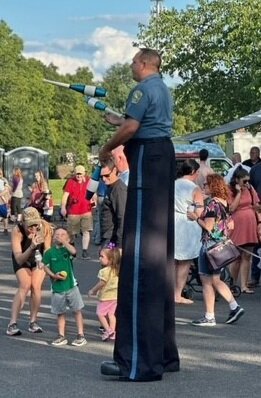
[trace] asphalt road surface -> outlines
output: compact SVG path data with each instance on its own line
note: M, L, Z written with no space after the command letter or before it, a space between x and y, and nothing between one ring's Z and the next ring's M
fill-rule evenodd
M229 325L223 324L229 311L226 303L220 299L216 304L216 314L217 326L210 328L193 327L189 322L202 316L203 312L202 292L194 293L195 304L191 305L179 305L176 309L177 341L181 359L181 372L165 374L162 381L145 383L121 382L117 380L103 378L100 374L100 361L112 358L113 342L102 342L98 329L99 325L95 313L96 301L87 297L88 290L96 281L96 277L99 267L97 246L91 245L92 260L87 261L80 258L75 259L75 271L85 303L83 312L88 345L81 347L70 346L54 347L50 344L57 334L56 319L50 312L50 286L48 278L44 283L42 304L38 319L45 332L41 334L32 334L28 332L28 302L24 308L18 321L23 335L15 337L5 335L6 327L9 321L11 304L17 286L11 263L10 237L0 233L0 398L31 398L35 397L58 398L137 398L149 397L216 398L232 398L261 397L261 288L257 288L254 295L242 294L238 300L245 310L245 314L237 324ZM68 312L67 331L69 342L75 337L76 329L73 315Z

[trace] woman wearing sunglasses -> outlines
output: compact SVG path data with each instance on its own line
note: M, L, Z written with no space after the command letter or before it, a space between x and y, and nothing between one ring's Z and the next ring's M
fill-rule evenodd
M16 323L20 312L24 305L27 294L31 292L29 332L36 333L42 332L42 328L35 322L41 301L41 289L45 274L44 269L38 268L36 262L36 250L38 250L41 254L51 246L52 232L50 224L41 219L38 210L32 207L27 207L22 214L22 219L20 223L14 227L11 237L12 253L12 259L14 271L18 282L18 289L15 295L12 306L11 317L6 333L8 336L20 335L21 332Z
M240 258L235 263L231 264L230 269L234 282L236 284L240 273L241 292L251 294L255 292L248 288L248 280L250 272L251 258L251 253L254 247L258 242L258 228L260 228L261 215L256 212L256 209L259 201L257 193L250 184L250 180L249 173L240 165L235 171L229 184L231 196L229 201L232 218L234 221L234 229L231 234L231 238L235 245L242 248Z

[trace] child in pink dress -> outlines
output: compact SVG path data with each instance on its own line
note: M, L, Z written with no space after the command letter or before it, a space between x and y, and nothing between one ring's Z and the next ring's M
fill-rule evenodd
M96 313L101 324L104 329L104 332L102 336L102 341L115 340L115 334L116 320L115 313L117 305L118 276L119 272L121 254L120 249L116 248L114 244L109 243L109 245L101 250L99 256L102 267L98 274L99 281L93 288L89 290L88 295L93 296L98 294L99 302L97 305Z

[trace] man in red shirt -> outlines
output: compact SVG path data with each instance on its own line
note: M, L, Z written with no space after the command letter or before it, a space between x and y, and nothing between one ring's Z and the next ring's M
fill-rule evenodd
M88 249L90 240L90 233L93 229L93 225L92 210L90 201L86 199L86 191L89 179L85 174L85 168L81 165L75 167L74 173L74 177L69 179L65 185L62 199L61 210L62 215L67 217L68 231L73 241L76 234L82 233L82 257L85 259L91 259L88 253Z

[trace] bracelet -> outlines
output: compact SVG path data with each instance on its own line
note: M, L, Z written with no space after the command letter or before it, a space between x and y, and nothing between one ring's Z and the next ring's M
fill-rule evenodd
M196 222L199 224L200 217L197 217Z

